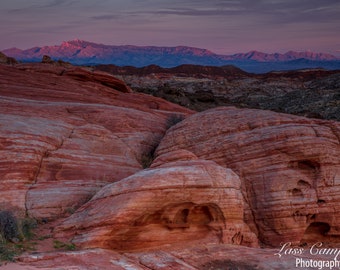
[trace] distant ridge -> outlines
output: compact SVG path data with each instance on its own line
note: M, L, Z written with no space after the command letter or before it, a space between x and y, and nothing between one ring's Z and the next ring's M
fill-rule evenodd
M111 65L97 65L95 70L105 71L117 75L132 75L145 76L153 74L170 74L179 76L190 77L190 76L203 78L206 77L229 77L233 78L240 77L249 76L250 74L234 66L230 65L218 67L214 66L206 66L194 65L186 64L171 68L165 68L155 65L151 65L144 67L138 68L130 66L126 66L122 67L110 64Z
M284 54L278 53L271 54L255 51L230 55L219 55L205 49L184 46L168 47L146 46L120 45L122 46L105 45L89 42L76 39L71 41L65 41L61 45L38 47L22 50L15 48L7 49L2 52L8 56L13 57L20 61L29 62L34 62L41 61L43 55L48 55L53 59L67 61L79 65L113 64L119 66L129 66L142 67L150 65L157 65L161 67L168 68L185 64L211 66L215 66L234 65L248 72L260 73L275 70L283 70L307 68L311 68L340 69L340 59L330 54L310 52L298 52L290 51Z

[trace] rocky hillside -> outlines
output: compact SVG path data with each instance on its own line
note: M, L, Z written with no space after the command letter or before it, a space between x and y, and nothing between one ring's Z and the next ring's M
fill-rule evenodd
M153 96L134 92L133 88L110 74L45 59L45 63L0 65L0 164L0 260L17 260L1 269L237 269L292 269L295 265L295 256L280 253L280 243L288 243L305 251L301 256L305 259L311 257L307 248L320 240L330 247L339 240L340 222L339 202L340 194L340 122L308 118L262 110L239 108L229 106L196 112ZM312 259L326 259L325 255L320 254Z
M252 108L263 109L315 118L335 120L340 120L340 70L328 71L321 69L312 69L282 72L273 72L259 75L245 72L233 66L217 67L187 65L166 69L155 66L151 66L143 68L121 67L109 65L100 65L95 69L109 72L120 78L137 91L154 95L197 111L201 111L219 106L235 106L243 108Z

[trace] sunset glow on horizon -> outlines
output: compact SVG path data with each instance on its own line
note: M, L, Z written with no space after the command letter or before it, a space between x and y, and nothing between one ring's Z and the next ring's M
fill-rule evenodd
M196 0L190 0L158 1L154 0L142 1L130 0L104 1L82 0L35 0L31 1L17 0L2 0L0 9L1 35L0 50L15 47L22 49L27 49L35 46L58 45L65 41L78 39L110 45L179 46L180 45L204 48L218 54L231 54L255 50L269 53L278 52L283 53L289 50L323 52L340 56L340 0L323 0L215 0L210 1Z

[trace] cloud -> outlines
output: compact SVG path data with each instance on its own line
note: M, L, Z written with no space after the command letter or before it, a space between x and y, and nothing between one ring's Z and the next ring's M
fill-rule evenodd
M19 4L14 4L12 5L8 4L8 8L5 11L5 13L12 14L13 16L18 15L16 16L21 16L25 15L30 16L43 15L45 11L45 13L61 13L64 11L66 11L72 7L76 2L76 1L69 0L71 1L65 0L52 0L48 1L44 1L42 2L37 1L32 3L28 2L24 2Z
M68 5L72 3L73 2L75 1L59 0L54 0L49 3L43 5L40 7L55 7L67 4Z
M283 24L288 24L304 22L310 22L314 24L328 22L339 22L340 4L339 0L325 0L321 1L317 0L256 0L212 0L208 1L198 0L166 1L154 1L146 1L135 6L131 5L128 10L124 13L127 16L168 16L168 18L175 15L178 20L181 17L202 17L219 18L224 17L227 22L231 18L236 22L243 20L251 22L253 26L255 22L260 24L264 27L269 27L268 22L274 25Z
M92 16L91 19L98 20L113 20L119 18L120 16L113 14L106 14L108 15L104 15Z
M235 14L239 14L242 10L235 8L227 8L223 9L213 8L205 7L207 8L199 8L195 9L185 8L180 9L176 8L172 8L159 10L153 12L154 14L165 15L189 16L223 16Z
M1 0L0 19L0 32L3 36L10 35L11 39L3 40L1 46L8 47L5 43L14 42L20 38L26 37L28 43L36 42L44 45L48 37L53 36L54 40L64 40L77 37L100 42L113 43L117 42L135 44L139 43L150 44L178 44L202 47L212 44L218 49L225 48L230 51L236 48L243 51L242 46L252 49L260 49L271 44L276 47L285 45L287 49L293 49L307 40L324 44L329 43L336 50L339 46L338 30L340 26L340 0L208 0L114 0L103 0L99 1L87 0ZM30 33L31 38L24 33Z

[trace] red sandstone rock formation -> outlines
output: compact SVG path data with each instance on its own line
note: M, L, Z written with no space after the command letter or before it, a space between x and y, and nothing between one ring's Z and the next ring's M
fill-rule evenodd
M76 245L84 247L99 247L117 250L140 250L162 246L191 244L195 242L199 244L208 243L228 243L257 246L257 239L244 222L243 211L244 199L241 192L241 182L237 175L230 170L222 167L211 161L195 160L172 162L139 172L118 182L106 186L101 190L86 204L56 228L57 235L64 231L72 231L75 236L73 241Z
M203 245L191 246L185 249L181 248L174 249L129 253L119 253L111 250L95 249L88 249L79 251L42 253L22 256L17 264L9 264L2 267L3 270L52 269L81 269L92 270L103 269L126 270L130 269L143 270L200 270L223 269L250 269L273 270L280 270L285 269L290 270L295 268L295 256L287 256L281 259L274 255L278 251L273 249L258 249L241 246L222 244ZM323 259L315 255L314 259L318 258ZM301 257L307 259L306 255ZM312 268L301 268L304 269L314 269Z
M72 212L95 194L102 186L129 176L142 169L141 156L150 151L157 145L167 129L167 119L173 114L186 114L190 111L160 99L145 95L134 94L120 81L109 75L94 73L84 70L46 64L28 64L15 67L0 66L0 123L1 127L0 144L2 150L0 173L1 177L0 198L1 209L15 210L21 216L27 212L33 218L54 218L66 212ZM115 84L120 91L115 90Z
M158 148L156 154L160 155L183 149L191 152L201 159L213 160L223 167L230 168L239 175L242 180L242 185L245 198L250 207L245 213L245 221L258 236L261 241L269 245L277 246L286 241L294 242L327 241L338 241L340 229L340 213L338 209L340 190L340 126L338 122L315 120L289 115L274 113L269 111L229 108L218 108L196 114L185 120L169 130Z
M3 269L35 268L52 269L58 267L96 269L207 269L238 266L251 269L293 269L295 257L288 256L281 260L273 254L279 250L280 242L311 243L317 241L338 242L340 229L339 197L340 173L340 124L336 122L310 119L265 111L230 108L221 108L194 114L168 130L171 116L188 116L193 112L158 98L134 93L123 83L110 75L73 67L67 64L41 63L0 67L0 210L12 210L18 216L28 216L40 220L57 219L52 227L54 236L75 243L78 249L99 247L107 249L95 249L25 255L20 260L20 264L9 265ZM158 144L155 157L149 169L143 169L145 154L149 157ZM262 250L244 247L238 245L257 246L258 240L277 249Z

